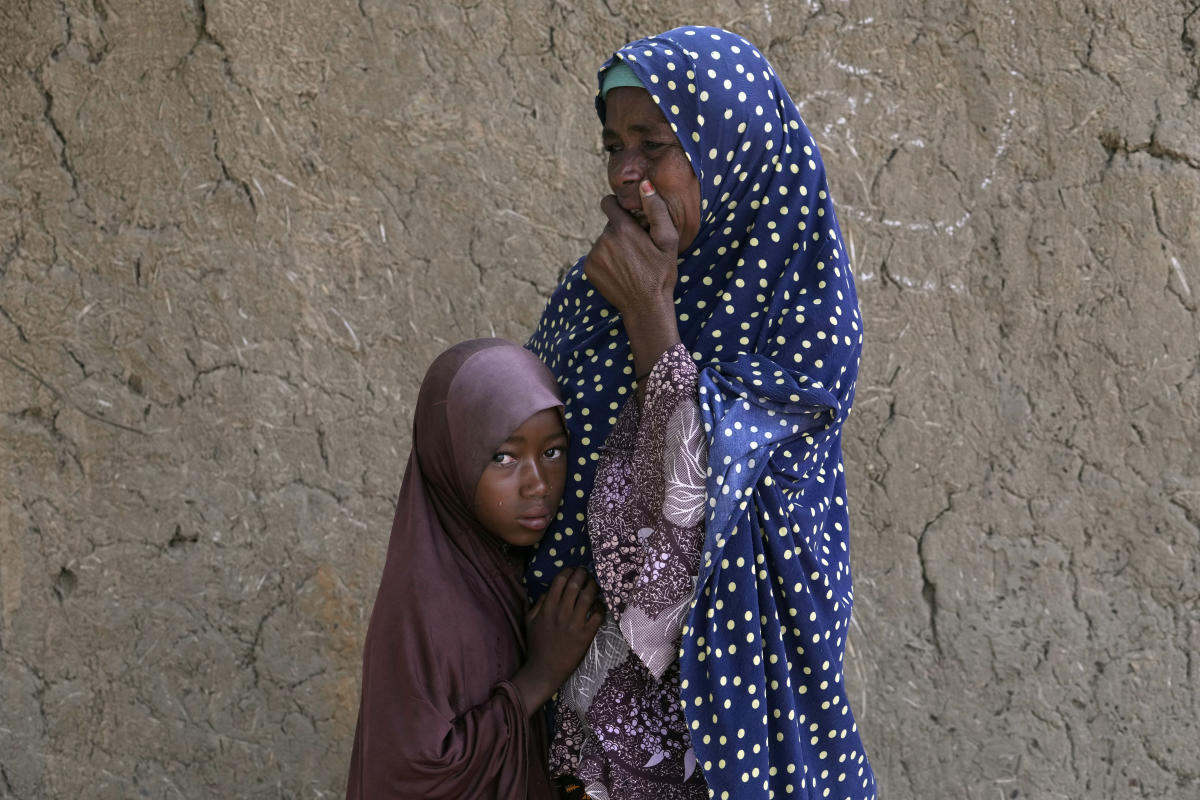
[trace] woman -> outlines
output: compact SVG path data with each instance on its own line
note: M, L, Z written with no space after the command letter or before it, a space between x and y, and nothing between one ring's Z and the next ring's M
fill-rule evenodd
M457 344L435 359L422 384L413 423L413 446L400 493L384 571L366 639L361 704L348 781L347 798L550 800L555 794L545 767L547 745L541 708L579 662L603 618L593 608L597 587L583 570L563 570L529 613L519 575L530 547L539 542L565 487L565 437L556 385L543 364L523 348L499 339L480 339Z
M817 147L773 69L759 51L741 37L715 28L686 27L628 44L603 65L597 105L609 158L610 195L601 203L609 223L588 254L564 276L528 345L554 371L564 395L573 484L526 577L534 588L561 566L591 562L596 527L610 532L613 513L584 500L599 480L609 481L611 434L645 377L683 347L699 369L694 391L707 447L701 545L694 591L689 591L678 661L679 696L686 719L665 756L681 762L680 782L694 758L715 798L800 797L873 798L876 786L842 684L842 663L852 601L841 430L852 403L862 340L856 293ZM625 543L596 552L597 575L621 634L623 609L607 598L612 582L637 585L627 568L643 555L664 514L639 484L624 491L651 530L621 528ZM613 753L617 726L588 727L589 707L568 744L586 770L589 736ZM575 701L586 706L627 662L595 663L596 645L581 669L599 674ZM603 563L625 549L618 577ZM635 426L634 441L653 432L649 426ZM678 745L681 736L689 737L694 757ZM672 455L664 449L656 461L665 467ZM629 458L619 441L615 461Z

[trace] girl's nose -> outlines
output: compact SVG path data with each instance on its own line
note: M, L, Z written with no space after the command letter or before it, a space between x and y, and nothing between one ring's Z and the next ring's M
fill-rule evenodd
M548 493L548 483L542 467L535 462L523 470L521 487L523 492L529 496L540 496Z

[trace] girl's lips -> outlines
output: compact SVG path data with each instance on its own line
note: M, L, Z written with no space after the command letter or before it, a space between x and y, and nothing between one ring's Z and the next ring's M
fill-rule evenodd
M548 526L550 518L549 514L519 517L517 521L521 526L533 531L542 531Z

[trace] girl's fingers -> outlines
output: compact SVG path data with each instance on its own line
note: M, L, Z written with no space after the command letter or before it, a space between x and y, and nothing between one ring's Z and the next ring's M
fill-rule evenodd
M601 603L595 603L592 608L590 615L587 620L588 628L593 637L605 620L606 616L606 608Z
M588 576L586 569L569 567L563 569L554 580L551 589L547 594L547 610L558 625L566 625L570 623L580 590Z
M566 567L558 573L552 582L549 589L541 599L547 599L553 605L557 605L561 603L564 592L568 584L569 579L573 576L574 568L570 567Z
M527 624L531 623L539 614L544 604L546 596L543 594L534 604L531 609L527 612L526 619Z
M589 576L588 580L580 592L574 607L573 620L575 624L581 625L587 621L588 615L595 603L598 592L598 587L594 580Z

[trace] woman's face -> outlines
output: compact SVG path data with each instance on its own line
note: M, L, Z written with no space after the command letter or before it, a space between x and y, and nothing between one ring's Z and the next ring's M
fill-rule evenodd
M699 232L701 215L699 182L683 149L664 115L644 88L619 87L610 90L605 99L606 119L602 134L604 147L608 155L608 178L610 186L621 206L635 218L644 229L649 230L649 223L641 211L640 181L648 178L666 204L679 237L678 249L681 254L689 247Z
M565 487L567 437L558 408L550 408L538 412L518 427L498 449L485 468L476 486L473 511L479 522L496 538L513 546L526 547L537 543L557 511Z

